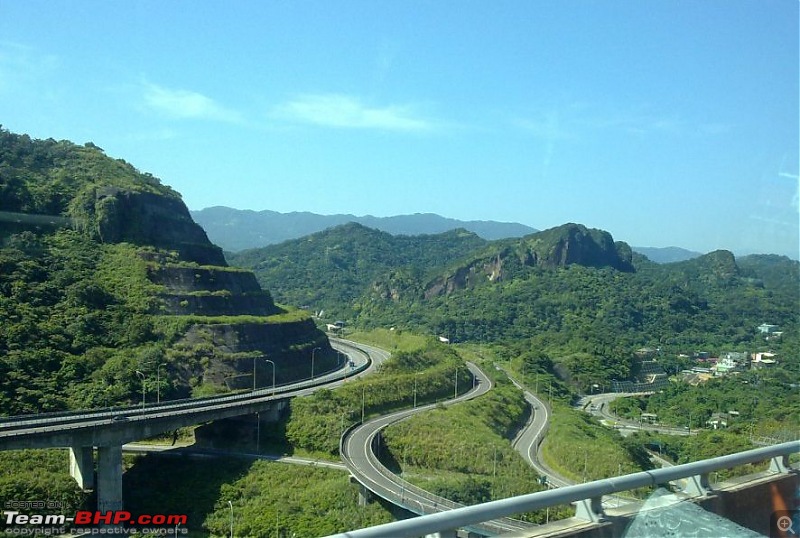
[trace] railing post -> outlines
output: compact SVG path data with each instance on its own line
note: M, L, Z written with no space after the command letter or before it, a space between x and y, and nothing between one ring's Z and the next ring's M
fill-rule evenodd
M595 523L606 521L606 517L602 505L602 497L591 497L593 498L580 500L575 503L576 509L575 518Z
M790 472L789 464L788 459L788 455L780 455L772 458L770 464L769 470L772 472L785 474Z
M706 497L711 493L712 489L709 482L709 473L703 473L703 474L686 477L687 483L683 490L684 493L693 497Z

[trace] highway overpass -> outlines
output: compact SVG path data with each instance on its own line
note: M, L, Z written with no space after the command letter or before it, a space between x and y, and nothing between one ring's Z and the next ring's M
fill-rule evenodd
M102 512L122 509L122 445L188 426L248 414L272 414L276 416L290 398L309 394L321 387L331 387L341 383L348 377L366 374L389 355L374 348L342 340L331 339L332 346L343 353L357 365L351 369L345 359L339 369L305 381L225 396L164 402L148 405L92 411L67 412L11 417L0 420L0 450L66 447L70 448L70 472L83 489L97 488L98 510ZM97 483L94 485L94 470L93 451L97 449Z

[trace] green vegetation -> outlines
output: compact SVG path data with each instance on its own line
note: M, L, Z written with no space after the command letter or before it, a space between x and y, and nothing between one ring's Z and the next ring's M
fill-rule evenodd
M37 236L27 231L14 236L0 252L0 320L0 370L4 378L0 388L0 411L7 414L18 414L113 405L133 401L140 387L134 371L163 358L169 338L148 313L156 304L152 285L142 276L145 269L132 246L124 244L100 246L75 231L63 230L50 235ZM171 388L166 384L161 389L165 395Z
M68 472L68 453L66 449L51 449L45 450L0 451L0 497L4 502L15 501L25 502L32 501L42 501L46 503L45 509L37 513L52 514L68 514L75 510L88 508L89 495L81 491Z
M133 466L125 473L123 485L126 509L134 513L187 513L189 530L201 531L192 535L226 536L229 532L231 512L227 501L233 504L235 536L241 536L321 536L391 521L391 515L379 502L363 507L357 505L357 490L350 485L347 473L310 466L294 466L269 462L230 458L212 460L158 456L137 457Z
M278 301L302 306L311 305L314 310L325 310L334 319L351 319L358 315L360 307L354 299L361 296L372 283L388 274L393 281L411 284L429 276L431 269L449 264L462 257L464 253L481 247L487 242L472 233L461 230L427 236L395 236L353 223L323 231L303 239L228 255L230 264L254 269L261 283L270 282L269 288ZM376 284L375 293L388 298L399 292L406 293L406 288Z
M347 337L353 340L376 346L380 348L394 352L403 351L416 351L426 347L430 338L422 335L400 330L393 330L377 328L369 331L357 331L347 334Z
M67 215L77 219L82 217L80 202L97 186L111 186L138 192L146 192L170 197L179 198L178 194L150 174L140 172L121 159L114 160L106 156L102 149L91 143L80 146L68 141L35 140L26 135L16 135L0 127L0 207L0 211L55 215Z
M549 261L580 228L571 224L516 240L464 243L450 236L396 237L353 225L328 230L306 238L235 255L230 259L254 270L260 282L282 300L324 311L327 319L344 319L351 328L385 328L446 336L453 342L503 343L549 362L550 370L576 390L589 393L592 384L608 387L614 379L630 379L638 364L633 352L642 347L658 348L671 369L680 366L669 357L701 350L717 353L731 350L784 352L785 367L800 374L800 357L797 283L800 263L778 256L749 256L737 261L730 252L718 251L686 262L658 265L638 255L629 254L625 247L598 233L584 232L583 247L563 256L574 261L563 266ZM783 341L766 343L755 328L766 321L778 325L784 333ZM438 251L438 258L430 255L433 238L458 249ZM297 267L297 259L303 259L304 267ZM316 283L327 282L323 290Z
M726 431L700 431L697 435L687 436L675 436L646 432L636 432L629 439L629 443L635 443L676 464L680 464L734 453L757 448L745 438L732 432ZM750 464L713 473L713 481L719 481L766 470L769 462L763 462L759 464Z
M557 403L552 410L551 426L546 436L542 449L543 458L546 464L558 473L576 482L589 481L631 473L652 468L649 457L640 444L631 442L616 431L600 425L589 415L566 408Z
M473 504L546 489L537 475L511 446L509 440L527 420L529 409L520 391L499 376L493 390L477 399L452 406L435 408L388 427L383 434L385 449L381 454L387 466L414 484L443 497L465 504ZM561 507L548 515L553 519L571 516L570 507ZM544 511L522 516L527 520L542 523L548 516Z
M372 415L379 415L395 409L413 406L415 386L417 403L421 404L452 397L455 387L455 374L457 368L460 392L470 389L472 381L471 376L463 362L451 348L428 340L423 348L412 351L399 351L382 365L379 372L374 375L358 380L353 380L334 390L318 390L312 396L292 399L291 412L285 425L277 430L284 431L288 445L280 448L290 451L299 448L312 453L337 454L342 430L361 420L362 407L365 419ZM271 442L281 442L280 437Z

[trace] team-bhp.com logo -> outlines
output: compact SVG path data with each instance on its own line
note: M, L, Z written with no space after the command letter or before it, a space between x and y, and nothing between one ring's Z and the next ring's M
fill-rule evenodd
M73 517L56 514L25 514L18 511L6 509L3 518L5 525L3 534L8 535L31 536L39 535L44 536L70 533L83 535L90 534L139 534L172 535L186 533L187 516L176 514L144 514L136 516L127 511L77 511Z

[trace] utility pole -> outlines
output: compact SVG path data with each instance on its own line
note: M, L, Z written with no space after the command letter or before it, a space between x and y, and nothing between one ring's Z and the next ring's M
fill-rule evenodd
M315 379L314 378L314 363L315 353L317 350L321 350L321 348L320 347L316 347L312 350L311 365L311 380Z
M458 367L456 367L455 372L455 383L454 394L454 398L457 398L458 394L457 392L458 384Z
M365 405L365 392L366 386L365 384L362 388L362 395L361 416L361 421L362 425L364 423Z
M276 367L275 363L271 360L267 359L263 359L272 365L272 394L274 397L275 391L275 385Z

